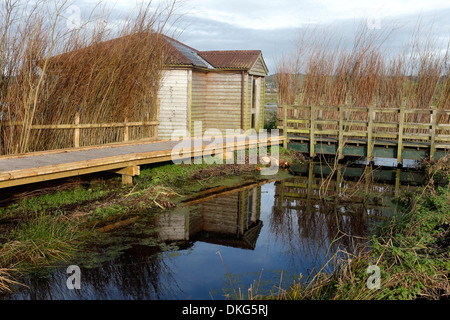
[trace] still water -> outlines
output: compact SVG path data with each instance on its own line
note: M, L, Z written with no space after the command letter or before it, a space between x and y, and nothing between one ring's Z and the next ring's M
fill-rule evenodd
M59 267L49 268L28 276L22 281L29 287L20 289L5 299L224 299L228 297L234 299L240 290L243 297L247 297L248 290L251 286L254 294L278 294L280 288L286 288L301 275L303 280L313 275L323 266L329 271L333 263L327 263L336 252L346 251L353 252L359 243L366 241L372 227L397 210L392 199L402 191L413 190L421 176L413 171L374 169L363 167L333 169L322 166L308 165L294 169L296 176L278 180L258 180L248 181L232 187L205 190L173 210L165 210L147 215L131 216L132 223L109 232L109 236L101 239L84 255ZM67 286L67 266L72 264L80 266L80 289L70 290Z

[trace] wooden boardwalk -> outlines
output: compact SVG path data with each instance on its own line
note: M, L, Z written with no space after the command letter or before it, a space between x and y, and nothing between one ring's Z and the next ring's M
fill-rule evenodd
M191 149L180 146L180 141L137 141L118 144L47 151L10 156L0 156L0 188L3 188L87 174L98 172L112 171L122 175L123 184L132 184L132 177L139 174L139 165L171 161L173 152L182 152L184 159L200 156L205 152L224 155L228 152L264 145L277 145L282 143L284 139L282 136L270 136L266 138L235 136L236 140L227 140L221 144L213 143L207 138L191 138Z

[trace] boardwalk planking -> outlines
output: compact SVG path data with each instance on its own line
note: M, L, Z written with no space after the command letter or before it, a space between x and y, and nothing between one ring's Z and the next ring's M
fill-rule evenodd
M0 188L27 184L97 172L108 171L114 171L121 175L125 184L130 184L132 181L131 176L140 174L138 166L152 163L170 161L172 157L172 152L183 149L184 154L189 158L200 155L205 151L215 150L215 154L224 154L229 151L233 151L257 145L270 145L282 143L283 137L278 136L265 138L237 136L236 141L217 144L212 142L207 138L191 138L191 149L188 151L179 146L180 141L172 141L168 140L127 143L110 146L91 147L39 152L13 156L6 156L0 157Z

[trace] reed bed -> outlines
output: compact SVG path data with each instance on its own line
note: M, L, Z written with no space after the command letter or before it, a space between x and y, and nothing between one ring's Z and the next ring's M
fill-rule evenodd
M32 125L49 125L74 124L79 113L79 124L136 122L157 120L157 94L165 57L165 48L162 36L176 7L176 1L168 2L166 6L154 7L151 2L141 5L120 20L111 19L108 9L99 4L90 12L82 12L80 23L74 27L68 16L70 5L66 0L48 1L21 1L5 0L0 6L0 154L13 154L33 151L73 147L74 129L35 129ZM81 130L80 146L123 141L124 128L96 128ZM153 136L155 131L144 128L130 128L132 140ZM115 24L107 21L122 21Z
M301 34L295 50L289 55L285 54L276 65L276 80L279 106L286 105L316 106L321 107L346 105L355 107L394 108L404 107L406 109L430 109L434 107L444 110L450 109L449 51L449 43L443 43L433 34L432 29L426 30L419 22L409 41L400 53L391 53L386 47L393 33L389 29L372 31L362 24L358 29L351 43L347 43L335 33L316 29L308 30ZM430 113L408 113L405 117L405 123L430 123ZM288 119L309 119L311 115L309 110L288 110ZM339 119L339 112L317 109L315 119ZM379 122L398 122L398 113L385 114L377 113L374 121ZM367 113L354 111L345 115L346 120L367 121ZM424 133L427 128L405 128L405 133ZM440 114L437 119L438 123L450 123L449 115ZM392 132L392 128L379 127L376 132ZM293 128L307 128L308 124L295 123ZM322 129L337 129L337 125L325 124ZM365 130L366 128L355 124L354 130ZM438 134L449 134L448 129L442 129ZM282 118L282 108L278 109L278 117Z

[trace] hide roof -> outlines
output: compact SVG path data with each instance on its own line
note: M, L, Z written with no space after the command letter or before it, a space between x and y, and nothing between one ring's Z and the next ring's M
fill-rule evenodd
M168 44L168 48L170 56L168 63L169 65L190 66L200 68L205 68L215 70L225 69L242 70L247 71L251 69L261 55L261 50L236 50L214 51L199 51L165 35L164 37Z

